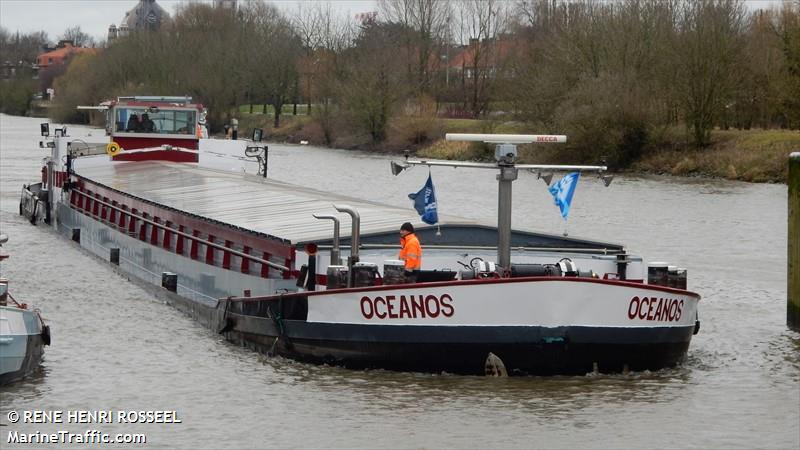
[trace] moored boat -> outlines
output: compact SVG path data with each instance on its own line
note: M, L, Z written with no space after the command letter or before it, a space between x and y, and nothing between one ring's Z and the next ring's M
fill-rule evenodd
M38 310L30 309L27 304L18 302L8 291L9 280L4 278L0 277L0 385L5 385L24 378L31 375L39 368L43 358L44 346L50 344L49 326L45 325ZM0 235L0 244L5 243L8 238L4 235ZM0 260L7 258L0 254Z
M496 164L406 160L405 165L445 165L500 170L498 226L452 216L440 216L437 226L411 220L425 246L424 270L412 281L397 275L397 227L414 214L408 210L314 190L261 177L209 168L202 157L224 145L239 155L252 154L259 144L200 139L198 163L166 158L152 151L149 159L121 163L110 143L95 147L73 146L64 131L56 134L41 186L24 191L21 207L42 198L61 232L132 275L174 291L175 303L234 341L270 354L349 367L460 373L484 373L488 359L510 373L554 374L653 369L674 366L682 360L697 329L698 294L686 290L685 278L667 275L667 265L651 264L614 243L510 229L510 192L518 170L552 170L605 171L603 166L540 166L515 164L516 142L561 142L563 136L480 136L498 145ZM180 105L149 99L147 109L167 113ZM339 219L351 221L349 230L339 230ZM108 152L112 158L82 156Z

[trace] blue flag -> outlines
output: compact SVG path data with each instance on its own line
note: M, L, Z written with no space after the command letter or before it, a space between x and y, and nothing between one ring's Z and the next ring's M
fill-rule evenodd
M428 224L436 224L438 221L437 204L435 194L435 190L432 181L430 173L429 176L425 184L419 192L408 194L408 196L414 203L414 207L420 216L422 221Z
M573 172L568 174L548 188L549 192L553 195L555 204L559 207L562 217L566 220L568 216L572 199L577 185L580 174L580 172Z

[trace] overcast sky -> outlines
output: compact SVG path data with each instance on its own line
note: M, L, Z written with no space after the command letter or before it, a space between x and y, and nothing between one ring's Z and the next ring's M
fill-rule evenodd
M110 24L118 25L127 11L131 9L137 4L139 0L0 0L0 26L13 33L17 31L25 33L43 30L47 32L50 40L54 42L69 27L80 26L83 31L97 39L105 39ZM376 10L378 3L374 0L333 0L332 4L343 12L358 13ZM156 0L172 16L177 5L188 2L185 0ZM285 10L294 11L302 1L292 0L271 1ZM212 0L201 0L210 4Z
M18 31L25 33L44 30L53 42L69 27L80 26L83 31L98 40L105 39L110 24L119 24L125 13L137 4L139 0L0 0L0 25L12 33ZM358 13L377 10L377 0L334 0L330 2L343 12ZM747 0L748 6L753 9L770 6L780 2L780 0ZM185 2L185 0L156 0L159 4L172 15L177 5ZM293 11L301 1L297 0L272 1L284 10ZM210 3L212 0L202 0Z

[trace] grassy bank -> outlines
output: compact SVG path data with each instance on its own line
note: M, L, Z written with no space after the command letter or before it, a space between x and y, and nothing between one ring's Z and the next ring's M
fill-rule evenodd
M712 144L709 148L697 149L688 146L652 151L631 166L631 170L640 172L659 173L684 176L702 176L754 182L776 182L785 183L788 175L788 156L791 152L800 150L800 132L785 130L715 130L712 134Z
M673 129L662 130L623 171L627 172L709 177L755 182L786 182L788 173L787 158L789 153L800 150L800 132L785 130L715 130L712 134L712 143L708 148L698 149L690 145L684 129L677 126ZM391 121L386 141L376 146L365 136L349 128L345 120L335 124L331 147L375 151L386 153L409 151L420 157L436 159L469 160L491 160L494 148L477 143L448 142L443 139L446 133L532 133L523 123L466 119L420 118L400 117ZM240 126L242 136L249 136L253 127L264 128L267 140L294 143L306 141L313 145L326 146L324 134L317 120L307 115L285 115L281 117L281 127L273 128L271 115L241 113ZM519 146L520 162L527 163L554 164L597 163L601 161L585 161L580 158L581 149L567 148L557 145Z
M693 146L679 133L673 133L673 137L663 137L660 143L644 150L642 155L621 171L632 173L645 173L718 178L751 182L786 182L788 174L787 158L790 153L800 150L800 132L788 130L715 130L712 134L712 143L708 148L698 149ZM484 159L492 155L491 149L485 149L470 143L438 141L419 152L420 156L433 158L470 160ZM553 164L573 164L577 162L569 153L556 146L520 146L520 161L524 163ZM515 130L522 133L527 131Z

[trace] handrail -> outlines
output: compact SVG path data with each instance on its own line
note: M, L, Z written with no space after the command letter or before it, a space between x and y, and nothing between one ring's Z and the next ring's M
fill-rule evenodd
M72 191L110 208L156 227L175 234L217 249L225 251L248 260L269 266L276 269L288 272L292 270L285 266L244 253L216 243L199 238L190 234L179 231L162 224L155 222L113 205L109 203L94 197L77 189L73 189Z
M538 247L512 246L510 249L520 251L542 251L563 252L586 253L611 254L616 254L625 250L609 248L581 248L559 247ZM481 246L426 244L424 249L457 250L496 250L496 246ZM375 250L386 249L396 249L400 248L400 244L360 244L361 249L371 249ZM318 244L319 250L327 250L332 248L332 245L326 244ZM341 245L341 249L349 249L350 245Z

